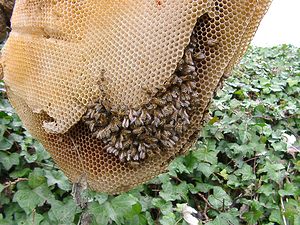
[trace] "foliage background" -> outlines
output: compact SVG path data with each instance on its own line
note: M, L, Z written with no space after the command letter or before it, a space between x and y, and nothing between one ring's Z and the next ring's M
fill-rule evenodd
M299 154L300 116L300 49L286 45L276 47L270 48L251 47L239 66L235 69L232 76L225 83L223 89L217 92L211 107L211 119L203 130L202 134L193 150L185 156L176 158L169 167L169 172L161 175L144 185L138 187L130 192L114 196L89 191L84 194L89 200L86 211L92 216L92 224L104 225L109 224L160 224L164 225L187 224L184 220L178 204L187 203L199 212L194 215L204 224L212 225L253 224L281 224L300 225L300 158ZM72 186L62 172L58 169L40 143L31 136L22 126L21 122L7 101L3 82L1 82L0 115L0 224L12 225L17 224L77 224L83 214L83 209L77 206L71 194ZM294 135L298 141L291 146L287 144L283 134Z

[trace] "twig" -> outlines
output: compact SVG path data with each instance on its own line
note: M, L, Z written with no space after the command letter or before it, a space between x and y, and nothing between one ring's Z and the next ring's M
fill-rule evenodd
M171 178L179 182L180 183L183 181L179 178L175 176L170 176Z
M284 198L280 197L281 206L282 210L282 214L281 212L282 216L282 217L284 224L284 225L288 225L286 218L284 214L285 212L285 208L284 204L283 199Z
M218 212L219 212L219 210L214 208L208 201L205 197L205 196L200 193L197 193L198 196L201 197L202 200L206 203L208 207Z
M207 215L208 206L207 208L208 204L206 202L204 209L204 214L203 214L205 218L206 221L209 221L210 220L208 216Z
M5 182L4 187L5 190L7 188L18 183L19 182L24 181L28 181L28 178L19 178L13 181L11 181Z

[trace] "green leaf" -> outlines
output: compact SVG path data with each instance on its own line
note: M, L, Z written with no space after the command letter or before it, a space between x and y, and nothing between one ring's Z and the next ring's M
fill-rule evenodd
M15 178L25 177L29 175L31 171L31 169L29 168L24 168L20 170L14 170L14 171L10 173L10 177Z
M8 150L12 147L13 143L14 142L4 137L3 136L0 140L0 150L4 150L2 151Z
M183 157L179 157L172 161L172 162L169 166L169 171L170 175L175 176L176 176L176 172L181 173L185 172L186 173L190 173L190 172L186 167L184 164L184 159Z
M103 204L106 200L107 202L108 196L108 195L104 193L97 193L94 197L94 198L99 204Z
M42 220L45 218L40 214L35 212L33 213L32 213L29 215L28 216L26 220L26 223L29 225L40 225Z
M45 177L47 178L47 182L49 186L51 186L57 184L58 187L63 190L67 191L71 190L71 185L68 179L64 174L62 171L58 171L52 170L53 171L46 170L45 173Z
M236 216L229 213L222 213L218 215L213 221L206 223L206 225L239 225L239 221Z
M185 181L177 185L175 185L169 182L162 185L163 190L162 191L161 190L159 194L164 200L169 201L179 200L183 197L186 201L187 200L188 186L186 182Z
M43 170L40 168L35 168L30 174L28 178L28 183L31 188L35 188L45 183L46 181L45 174L44 170Z
M99 224L103 225L107 225L110 219L110 216L108 210L107 212L107 207L105 206L106 202L103 204L99 204L97 202L93 202L89 205L88 209L89 211L93 216L93 225L97 225Z
M153 206L154 206L161 210L161 213L164 215L166 215L173 211L173 207L171 202L169 200L168 202L162 199L158 198L153 198L152 202Z
M112 199L111 203L114 210L117 211L119 216L122 216L131 211L132 206L137 203L138 200L136 198L129 194L123 194L118 196L113 199Z
M220 187L214 187L213 190L213 195L210 195L208 198L209 201L212 206L216 208L221 208L230 206L232 203L230 196Z
M300 189L296 187L295 184L291 183L285 183L284 188L285 189L281 190L278 191L279 195L283 197L284 196L295 195L296 193L296 192Z
M247 223L252 225L253 223L253 225L257 223L258 220L262 217L263 213L261 211L257 210L251 210L251 211L244 213L243 216L247 222Z
M175 218L176 218L174 213L170 212L167 214L163 215L162 219L159 220L161 221L159 221L161 225L166 225L175 224L176 222Z
M276 164L276 163L271 164L271 163L267 161L263 168L259 169L257 172L258 174L266 172L269 179L270 179L278 183L282 180L284 176L284 172L280 170L286 169L285 168L284 165L280 164Z
M70 197L71 198L64 199L64 201L63 202L55 200L52 200L51 203L51 208L48 214L49 214L49 218L53 221L53 224L70 224L70 222L74 221L74 218L76 213L77 207L73 199Z
M197 170L198 170L204 174L204 176L208 177L207 178L214 173L216 166L217 165L211 165L208 163L198 163L198 165Z
M17 202L20 206L26 213L28 216L37 206L41 206L45 201L45 199L44 199L35 193L33 190L28 189L26 190L19 190L14 194L13 201Z
M279 224L284 224L283 222L281 213L279 209L274 210L272 211L270 217L269 215L269 219L271 222L275 222Z
M243 164L243 166L235 172L235 174L240 175L242 175L242 181L254 180L256 179L255 175L252 170L252 167L247 164Z
M222 176L224 180L228 180L228 174L226 169L223 169L220 173L219 172L220 176Z
M217 153L219 152L215 151L211 151L207 148L203 148L199 150L196 150L193 154L198 160L202 162L206 162L212 164L212 165L217 164L218 159L217 158Z
M19 154L15 153L7 154L9 153L4 152L0 152L0 163L2 163L3 167L7 170L11 169L12 167L12 166L20 164L19 163Z
M275 194L275 192L273 188L273 185L271 184L264 184L256 191L259 193L261 193L267 196L269 196L273 194Z

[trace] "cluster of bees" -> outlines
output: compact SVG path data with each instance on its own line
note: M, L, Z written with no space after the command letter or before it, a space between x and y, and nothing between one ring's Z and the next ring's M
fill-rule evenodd
M99 100L88 106L88 109L82 120L88 125L94 137L102 140L105 146L107 152L116 156L123 162L133 162L137 163L156 154L162 154L167 150L175 146L181 136L189 128L191 115L194 109L199 103L195 80L197 75L196 70L196 61L202 60L205 56L199 52L195 52L196 40L192 34L190 44L185 48L184 55L178 64L174 74L161 88L156 89L155 93L146 92L151 96L151 100L137 109L126 108L121 110L111 107L108 101L104 100Z

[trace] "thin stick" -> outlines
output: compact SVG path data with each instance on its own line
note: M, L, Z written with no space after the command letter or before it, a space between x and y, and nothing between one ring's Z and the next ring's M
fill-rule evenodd
M284 198L280 197L281 206L282 210L282 214L281 212L282 216L282 217L284 224L284 225L288 225L286 218L284 214L285 212L285 208L284 204L283 199Z
M19 178L13 181L9 181L4 184L4 189L8 188L9 187L18 183L19 182L24 181L28 181L28 178Z

